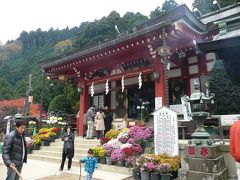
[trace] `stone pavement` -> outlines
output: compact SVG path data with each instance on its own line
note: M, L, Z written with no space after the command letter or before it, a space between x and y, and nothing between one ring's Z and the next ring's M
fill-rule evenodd
M47 162L43 161L29 159L27 164L24 164L22 175L24 179L25 180L53 180L57 179L61 180L66 179L66 177L70 180L78 178L79 173L80 169L78 167L74 167L69 171L66 170L66 162L65 165L65 169L61 172L58 171L60 165L56 163ZM96 170L94 173L93 178L96 180L121 180L125 179L126 180L131 178L130 175L122 174L114 172L103 171L101 170ZM2 158L0 158L0 180L4 180L6 177L6 172L7 170L5 166L2 161ZM82 170L82 178L80 179L85 179L85 173L83 169Z

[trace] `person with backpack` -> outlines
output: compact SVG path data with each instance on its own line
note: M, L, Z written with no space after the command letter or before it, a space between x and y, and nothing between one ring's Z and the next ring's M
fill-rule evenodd
M85 164L86 180L92 180L92 178L94 171L97 167L97 161L95 157L93 155L93 151L94 150L90 149L89 148L87 157L82 158L80 161L80 163L85 163Z
M62 171L64 168L64 166L66 158L67 156L68 160L68 170L72 169L71 168L72 163L72 159L74 155L74 132L73 134L71 126L67 126L67 133L65 133L61 139L62 139L63 142L64 140L62 155L62 160L61 165L59 170Z

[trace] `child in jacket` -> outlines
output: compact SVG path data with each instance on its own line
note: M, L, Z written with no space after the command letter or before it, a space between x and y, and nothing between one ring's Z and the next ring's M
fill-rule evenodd
M90 149L89 148L87 157L82 158L80 161L81 163L85 163L85 164L86 180L92 180L93 173L94 171L97 167L97 161L95 157L93 155L93 151L94 150Z

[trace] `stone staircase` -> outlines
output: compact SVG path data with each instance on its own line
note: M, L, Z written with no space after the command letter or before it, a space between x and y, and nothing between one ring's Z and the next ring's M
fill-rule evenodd
M56 139L55 142L51 142L49 146L41 146L40 150L34 150L33 153L28 155L28 159L32 159L44 161L58 163L60 167L62 153L63 143L60 139ZM87 156L87 153L88 149L96 146L100 144L99 140L94 140L84 139L81 137L75 137L75 152L74 157L72 161L72 166L76 166L79 167L79 161L82 157ZM116 165L108 165L98 163L98 169L101 170L111 172L121 173L130 175L131 173L128 168L115 166ZM67 166L66 161L65 163L65 169Z

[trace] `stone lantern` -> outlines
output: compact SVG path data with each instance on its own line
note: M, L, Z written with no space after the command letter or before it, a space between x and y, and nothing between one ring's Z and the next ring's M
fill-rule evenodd
M195 121L197 127L195 131L192 135L192 139L189 142L184 149L184 155L181 161L181 168L179 171L179 180L190 180L195 179L202 180L206 179L216 180L228 179L227 169L225 165L224 156L220 154L219 147L213 140L209 139L210 135L205 129L203 124L206 118L211 114L208 113L210 104L213 104L213 100L214 94L207 91L206 95L200 91L199 83L195 83L195 91L190 97L186 96L183 97L183 100L190 103L192 112L191 114L193 121Z
M190 97L190 99L188 96L184 96L183 99L185 101L190 102L191 108L192 113L191 114L192 118L196 123L197 128L196 129L192 136L193 139L189 141L189 144L204 145L211 145L213 144L213 140L209 139L210 135L205 129L204 126L204 122L206 118L210 115L208 111L209 111L209 106L214 103L213 99L214 95L212 92L210 95L208 90L206 94L206 96L204 93L200 92L200 87L198 83L195 83L194 87L195 91Z

